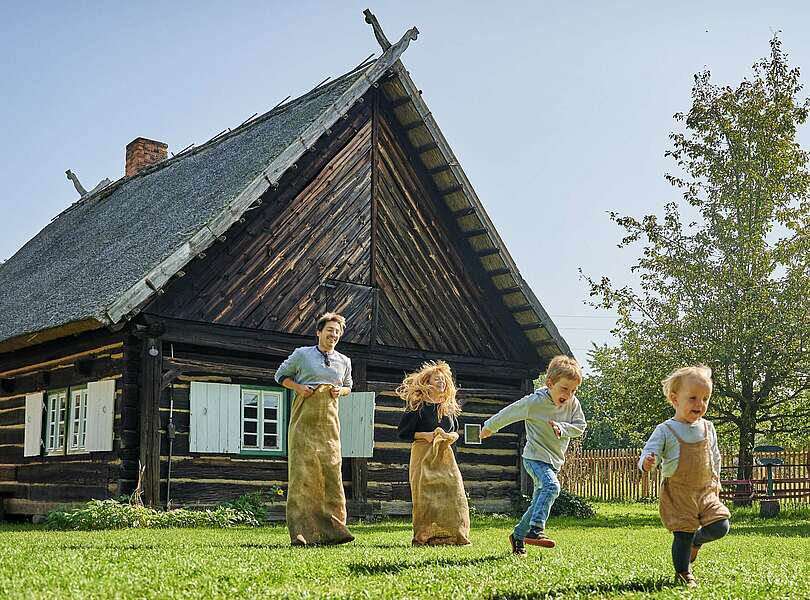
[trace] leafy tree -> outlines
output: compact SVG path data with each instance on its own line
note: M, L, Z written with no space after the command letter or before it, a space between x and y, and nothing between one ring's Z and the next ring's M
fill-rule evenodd
M639 277L639 286L614 287L608 278L588 279L593 305L618 311L616 334L619 346L594 348L592 366L608 396L617 431L638 439L647 435L654 424L672 413L661 394L659 381L675 367L699 363L708 364L714 371L714 392L710 406L710 418L737 435L740 478L750 476L751 450L758 434L793 440L810 432L810 227L808 155L796 142L796 129L808 119L808 100L800 100L799 68L791 68L776 36L770 42L770 55L753 65L753 76L733 88L713 83L708 70L696 75L690 112L674 116L686 129L671 134L672 147L665 154L674 160L680 174L666 174L666 178L682 195L682 201L666 205L662 219L652 214L640 219L611 213L611 219L626 231L620 247L640 242L644 249L632 269Z

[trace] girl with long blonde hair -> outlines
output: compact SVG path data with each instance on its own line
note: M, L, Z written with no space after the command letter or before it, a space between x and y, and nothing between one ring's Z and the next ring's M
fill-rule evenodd
M398 428L399 438L412 443L409 467L409 476L413 505L413 545L469 545L469 509L461 475L451 445L458 440L458 417L462 410L456 399L457 391L449 365L442 361L424 363L419 370L406 376L396 392L405 402L405 411Z

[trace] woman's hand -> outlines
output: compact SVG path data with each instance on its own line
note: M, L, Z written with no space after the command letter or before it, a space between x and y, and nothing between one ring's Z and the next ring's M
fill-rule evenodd
M303 384L296 384L295 390L298 395L304 398L311 396L314 392L314 388L312 386Z

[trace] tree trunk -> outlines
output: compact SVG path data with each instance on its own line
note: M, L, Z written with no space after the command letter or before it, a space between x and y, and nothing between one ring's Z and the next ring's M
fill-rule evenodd
M753 398L750 396L744 396L744 400L740 402L741 416L739 426L739 437L737 473L737 479L742 480L751 480L753 472L753 457L752 450L754 446L756 426L756 412L753 406ZM751 506L751 500L742 497L748 491L742 486L738 486L737 494L738 498L735 498L734 504L738 506Z

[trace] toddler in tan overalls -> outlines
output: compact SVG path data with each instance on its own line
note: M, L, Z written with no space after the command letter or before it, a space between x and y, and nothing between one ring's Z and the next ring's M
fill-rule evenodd
M720 455L715 428L711 422L704 419L712 389L711 370L703 365L678 369L662 382L664 394L675 410L674 417L658 425L643 449L639 463L639 468L646 472L656 467L661 467L663 482L660 495L659 511L664 526L673 533L672 558L677 580L689 586L697 585L690 568L703 544L721 538L728 532L730 512L719 498Z

